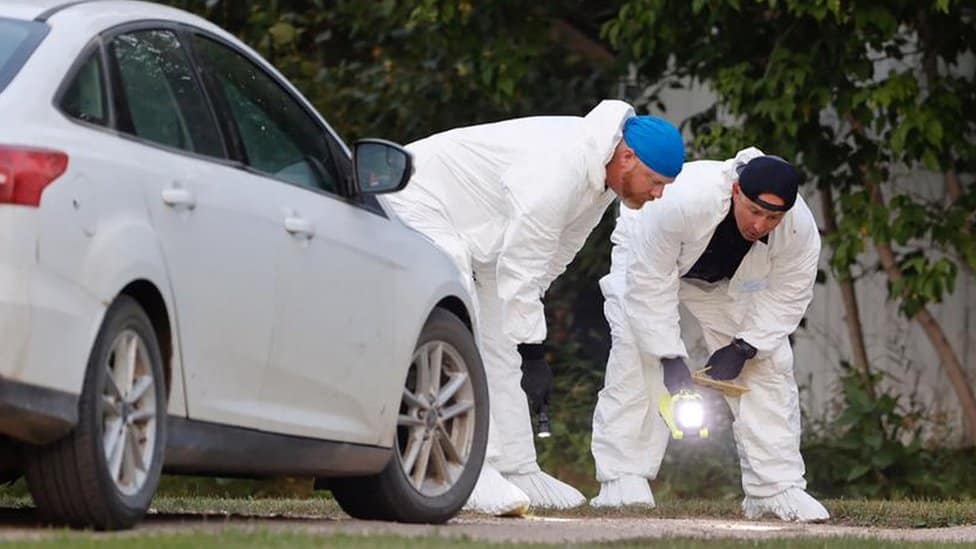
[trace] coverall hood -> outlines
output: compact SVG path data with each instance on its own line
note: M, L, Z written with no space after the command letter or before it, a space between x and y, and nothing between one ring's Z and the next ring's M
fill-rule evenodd
M610 162L617 145L623 138L623 127L627 119L636 115L633 109L628 103L617 100L604 100L583 118L582 130L585 142L587 179L591 188L596 191L602 190L606 185L606 165Z

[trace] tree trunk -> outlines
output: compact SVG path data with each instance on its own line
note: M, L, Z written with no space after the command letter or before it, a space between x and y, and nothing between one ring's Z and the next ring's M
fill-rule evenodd
M964 192L957 173L955 170L949 169L943 173L944 187L951 206L963 197ZM976 222L976 212L971 212L965 221L962 230L965 233L972 233L974 222ZM969 276L976 276L976 268L963 257L959 259L959 263L965 270Z
M961 363L939 323L926 307L924 307L912 318L919 323L939 356L940 362L950 381L961 407L967 444L972 445L976 440L976 396L971 385L967 379ZM902 279L902 275L898 268L894 253L890 243L874 241L874 245L878 252L880 262L891 283L895 283ZM884 199L877 183L867 182L872 202L878 205L884 206Z
M962 188L957 174L954 170L950 169L943 173L945 188L947 194L950 199L950 203L954 203L962 197Z
M614 54L602 44L591 39L568 22L563 20L553 20L549 30L550 37L555 43L564 45L569 49L577 53L594 65L600 67L606 67L612 65L615 60Z
M854 366L861 376L864 386L872 400L876 397L874 390L874 386L869 380L870 371L859 311L859 307L854 284L849 267L845 266L837 274L837 282L840 288L845 312L844 320L847 328ZM826 234L832 234L837 232L836 213L830 186L824 186L820 192Z

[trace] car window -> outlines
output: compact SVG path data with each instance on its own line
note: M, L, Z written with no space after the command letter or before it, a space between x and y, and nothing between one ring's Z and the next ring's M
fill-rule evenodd
M329 148L325 131L307 111L269 75L241 54L224 45L202 36L194 35L194 47L202 61L209 68L226 99L228 108L240 135L247 164L254 170L303 187L336 193L337 171Z
M75 75L61 98L61 109L67 115L86 122L103 125L107 125L107 106L102 69L102 64L98 50L90 55Z
M127 112L119 115L120 130L158 144L210 156L224 157L223 146L203 93L192 73L187 56L175 34L165 30L148 30L119 35L112 40L112 54L117 64Z
M46 25L37 22L0 18L0 90L1 92L17 73L43 37L47 29Z

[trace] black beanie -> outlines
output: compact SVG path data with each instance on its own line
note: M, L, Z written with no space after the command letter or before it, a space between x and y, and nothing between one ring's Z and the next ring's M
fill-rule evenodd
M768 155L755 158L748 162L739 172L739 184L743 194L765 209L773 211L787 211L794 205L800 184L803 178L801 173L789 163L780 157ZM769 203L758 197L766 193L776 195L785 202L782 206Z

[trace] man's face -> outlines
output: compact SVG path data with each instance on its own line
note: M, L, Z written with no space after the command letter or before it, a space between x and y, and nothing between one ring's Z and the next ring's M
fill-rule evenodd
M665 186L674 182L674 178L666 177L654 171L640 161L634 152L628 147L624 146L619 149L607 167L607 179L609 187L613 189L625 206L632 209L640 209L644 203L663 197Z
M733 187L733 205L734 215L739 231L746 240L753 242L764 237L777 227L784 217L786 212L779 212L766 209L750 199L742 192L738 182L734 182ZM785 205L784 200L776 195L768 193L759 194L759 199L774 205Z

